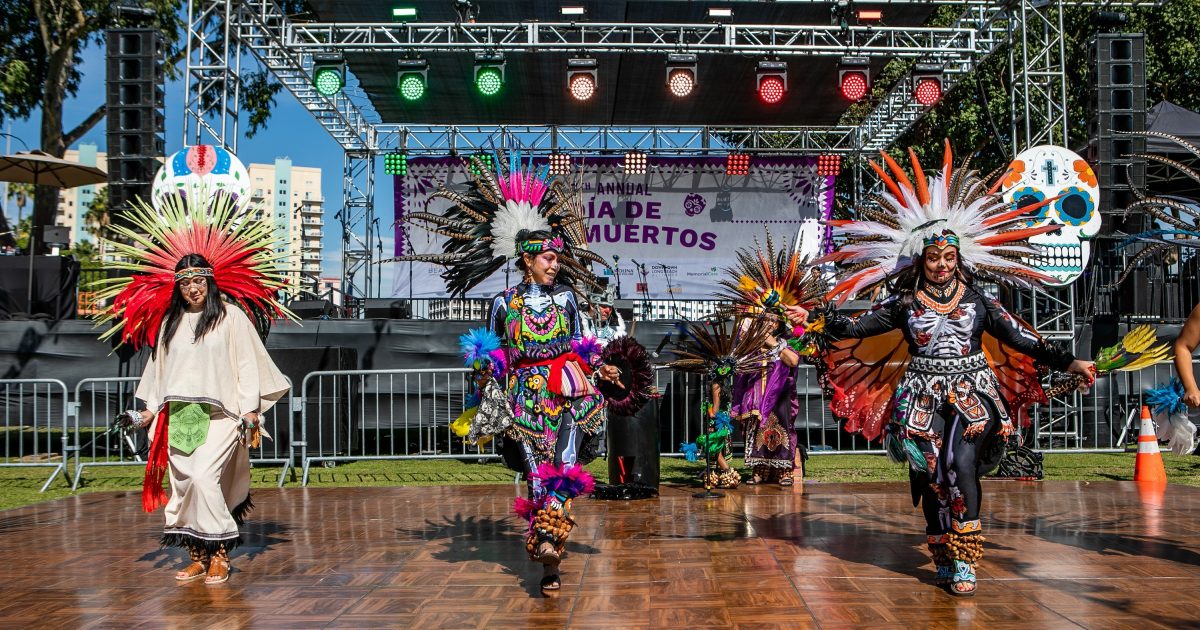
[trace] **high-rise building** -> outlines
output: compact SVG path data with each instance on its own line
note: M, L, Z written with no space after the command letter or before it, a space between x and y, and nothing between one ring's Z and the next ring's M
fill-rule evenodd
M259 208L255 218L268 219L275 227L277 253L283 255L283 266L300 289L315 294L322 293L322 262L323 204L320 168L294 166L289 158L277 158L273 164L248 164L251 186L251 203ZM101 184L61 190L56 225L71 227L71 243L92 240L86 220L87 212L97 193L106 186ZM108 166L106 153L97 150L96 144L81 144L78 148L66 151L64 159L104 169Z
M323 220L323 200L321 190L321 168L294 166L289 158L277 158L273 164L249 164L248 169L250 177L252 202L261 208L259 217L269 219L276 229L277 254L284 254L283 266L298 288L315 294L320 292L321 285Z
M57 225L71 228L71 243L93 240L87 222L86 215L96 194L106 187L104 183L59 190L59 202L55 221ZM107 154L98 150L96 144L80 144L78 149L66 150L63 159L89 166L94 166L106 170L107 164Z

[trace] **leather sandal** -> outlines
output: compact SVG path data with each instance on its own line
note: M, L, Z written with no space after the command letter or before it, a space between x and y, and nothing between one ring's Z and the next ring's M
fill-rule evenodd
M217 584L225 582L229 579L230 569L228 556L223 546L217 552L212 555L205 580L205 584Z
M536 561L548 566L556 566L560 563L561 557L554 545L546 540L537 545L535 560Z
M191 581L201 577L205 576L209 568L209 556L206 550L197 548L189 548L189 555L192 561L189 565L175 574L175 579L182 582Z
M556 592L561 589L561 581L558 574L551 574L543 577L540 583L540 588L543 594L548 594Z

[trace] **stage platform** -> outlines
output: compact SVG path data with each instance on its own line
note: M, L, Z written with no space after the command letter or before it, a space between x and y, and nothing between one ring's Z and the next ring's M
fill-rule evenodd
M171 578L184 559L182 552L155 549L163 515L143 513L135 493L94 493L0 513L1 584L0 626L50 628L473 628L477 627L752 628L1182 628L1200 625L1200 488L1171 486L1159 497L1143 495L1132 482L985 482L984 520L988 542L977 597L959 600L934 587L918 511L910 506L906 483L808 484L792 488L744 486L717 500L694 499L693 488L664 487L661 498L630 502L578 501L578 524L563 564L563 590L549 599L537 592L541 568L525 559L520 526L508 512L516 486L257 490L246 544L234 553L232 579L224 585L178 584Z

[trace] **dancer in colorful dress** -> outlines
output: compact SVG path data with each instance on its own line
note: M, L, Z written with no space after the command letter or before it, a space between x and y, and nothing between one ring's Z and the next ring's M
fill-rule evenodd
M793 474L798 464L802 470L803 446L798 443L794 423L798 406L795 381L802 355L810 352L802 340L805 315L820 299L825 289L819 273L811 273L807 260L802 259L799 236L793 247L786 239L779 249L768 231L765 247L743 248L735 253L736 265L726 270L730 277L721 282L723 290L717 297L731 301L741 317L740 327L759 320L769 323L772 330L764 335L767 354L755 371L738 374L734 379L731 415L745 426L745 463L753 472L749 484L772 483L787 486L794 484Z
M128 412L120 423L127 428L149 427L152 437L143 490L143 505L147 513L165 504L166 523L161 544L186 548L192 562L174 576L179 582L203 578L206 584L222 583L229 578L229 552L241 543L239 528L251 508L249 447L258 447L262 417L290 388L270 358L248 311L259 320L289 314L273 297L285 283L270 253L274 251L271 226L245 219L245 209L230 196L194 194L185 199L168 195L157 210L141 205L128 215L134 227L112 226L119 238L107 242L110 249L131 262L108 263L136 274L110 282L100 295L113 304L100 319L116 323L101 338L119 335L123 343L152 350L135 395L147 405L142 412ZM171 493L168 499L162 489L163 475L169 471Z
M503 432L506 446L515 447L528 483L529 497L518 499L513 509L529 524L525 544L530 557L544 566L540 589L547 594L560 590L559 565L574 521L573 499L592 490L595 480L581 467L594 457L594 440L602 428L604 400L595 383L619 381L618 368L602 364L600 346L592 339L583 338L576 295L572 287L578 283L594 289L596 280L583 263L606 263L588 249L578 194L560 181L547 182L545 169L538 173L515 158L493 173L476 158L477 176L466 194L442 189L433 195L454 202L445 214L411 213L408 219L448 238L442 254L408 256L400 259L433 262L446 266L443 274L452 295L461 295L514 257L523 279L494 298L486 331L473 331L462 339L467 360L480 373L480 400L470 434L477 439L486 433ZM496 404L502 395L508 404Z
M937 581L955 595L972 595L976 589L976 567L983 554L980 477L998 465L1008 437L1028 422L1027 409L1031 403L1046 402L1035 364L1076 375L1089 384L1094 378L1094 366L1045 341L976 285L976 279L1028 287L1051 279L1022 261L1037 252L1026 239L1056 227L1022 227L1035 208L1015 208L1005 203L972 171L953 169L948 142L941 171L928 179L912 154L912 180L895 161L884 155L891 174L871 162L887 188L871 206L859 209L863 220L831 221L835 236L846 239L843 247L816 262L834 261L848 266L828 297L838 303L886 284L891 295L856 320L829 309L809 326L808 332L839 341L822 353L819 365L834 414L847 420L846 428L874 440L886 431L888 453L909 463L914 503L923 506L929 547L937 568Z

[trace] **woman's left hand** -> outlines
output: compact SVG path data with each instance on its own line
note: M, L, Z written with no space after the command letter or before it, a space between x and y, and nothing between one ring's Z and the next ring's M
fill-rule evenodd
M258 427L259 423L259 416L258 412L248 412L242 416L244 420L248 422L248 428L254 428Z
M1067 369L1068 373L1076 374L1084 377L1087 386L1094 384L1096 376L1096 370L1094 362L1080 359L1075 359Z
M599 378L614 384L619 387L624 388L623 384L619 381L620 371L616 366L608 365L602 365L597 371Z

